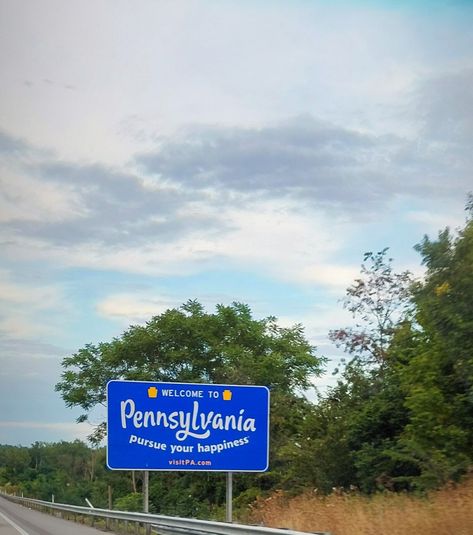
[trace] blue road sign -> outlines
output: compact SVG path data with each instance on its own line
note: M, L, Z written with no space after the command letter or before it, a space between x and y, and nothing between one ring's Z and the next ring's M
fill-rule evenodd
M222 385L177 383L164 383L111 380L107 386L108 425L107 442L107 464L109 468L120 470L163 470L172 471L183 470L206 471L264 471L268 469L269 447L269 389L261 386Z

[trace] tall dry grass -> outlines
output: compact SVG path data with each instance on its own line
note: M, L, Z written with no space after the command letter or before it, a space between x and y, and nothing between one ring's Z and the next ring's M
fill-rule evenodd
M404 494L380 494L369 497L351 493L337 493L324 497L313 494L306 494L293 498L289 498L281 492L257 503L252 514L252 521L273 527L281 527L303 531L326 531L338 535L473 535L473 477L462 484L446 488L432 493L425 498Z

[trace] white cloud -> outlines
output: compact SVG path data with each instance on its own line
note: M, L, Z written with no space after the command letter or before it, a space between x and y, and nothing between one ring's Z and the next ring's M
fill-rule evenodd
M20 221L28 221L45 223L52 222L58 222L82 217L88 212L82 204L80 196L70 186L54 184L38 180L21 172L6 169L2 166L0 170L0 223Z
M282 326L290 326L296 323L300 323L304 326L307 337L315 346L327 348L331 346L333 352L337 352L335 348L328 339L328 332L333 329L349 326L355 324L351 313L344 309L342 303L338 300L334 300L330 303L316 304L299 311L297 315L286 315L278 318Z
M51 285L34 285L22 282L16 282L12 280L12 276L10 272L4 269L0 269L0 300L13 304L28 305L28 307L36 309L55 308L61 303L63 298L61 289L57 286Z
M47 311L56 313L67 311L69 306L64 296L62 287L54 284L42 284L34 285L30 283L14 279L13 274L8 270L0 269L0 301L2 308L0 315L0 332L8 338L25 338L30 339L42 335L51 335L57 332L57 328L53 324L50 316L46 316Z
M433 234L434 237L441 230L448 227L452 230L463 226L465 219L464 214L456 212L450 213L439 210L431 211L419 210L406 213L406 219L415 223L418 223L423 230L423 234Z
M1 372L21 375L27 357L37 339L72 346L99 333L103 316L125 323L140 322L182 301L175 301L175 277L191 275L185 284L206 306L214 304L212 295L202 296L199 281L208 282L214 270L231 277L235 270L267 279L281 296L295 283L299 292L312 292L318 306L292 305L278 312L283 322L305 324L309 338L332 355L326 336L327 330L350 322L340 304L334 302L358 272L359 253L373 241L408 247L426 233L464 222L447 212L456 210L471 181L471 51L473 47L469 9L449 5L439 10L321 2L189 2L185 0L141 1L139 10L129 2L96 1L92 16L82 3L46 0L44 4L6 2L0 20L2 79L0 87L0 115L7 134L0 138L0 151L7 156L0 170L0 240L7 270L0 272L1 330L25 346L7 346L11 361ZM109 271L129 289L127 274L159 277L157 292L112 293L102 300L95 295L99 270ZM282 120L306 115L315 118L307 136L296 123L283 125ZM257 298L263 313L278 300L263 289ZM43 347L36 356L49 356L49 376L61 351ZM143 151L155 156L158 166L136 169ZM215 292L226 299L231 287L217 280ZM90 295L79 295L85 274ZM70 322L75 311L91 321ZM79 291L65 295L69 286L54 282L59 278ZM43 361L28 367L31 380ZM190 136L182 141L179 136L189 125Z
M144 245L116 245L107 247L102 243L90 243L78 245L53 246L47 242L25 238L16 244L7 244L7 249L18 258L55 261L58 265L112 270L153 275L184 275L198 272L206 268L232 266L255 272L268 274L282 280L304 283L310 282L333 286L334 282L329 280L328 273L332 270L338 279L335 285L341 285L350 273L350 268L332 268L330 257L339 250L350 234L351 225L346 221L315 214L297 204L279 201L255 201L247 208L229 208L221 213L219 208L202 204L193 206L203 214L224 217L225 226L205 233L199 229L170 242L150 241Z
M359 274L359 266L350 266L338 265L334 263L328 263L324 264L309 266L302 271L302 279L309 283L314 283L330 289L338 294L348 287Z
M127 325L131 323L143 323L150 319L152 316L162 314L167 308L173 308L181 304L170 298L163 298L133 294L122 293L110 296L99 302L96 307L97 312L101 315L108 318L117 319Z
M53 432L61 435L62 439L67 440L73 440L75 439L86 440L88 436L93 432L94 428L92 425L86 422L82 423L62 422L49 422L27 421L0 421L0 427L1 429L14 432L15 429L20 429L33 430L37 437L39 432Z
M0 102L6 103L1 113L7 127L37 143L56 147L62 156L123 163L143 140L173 130L184 123L195 122L253 125L303 111L309 111L353 122L362 114L382 129L391 118L390 114L380 113L380 108L398 102L409 83L418 73L452 60L447 54L427 54L430 48L439 49L428 22L421 23L408 12L345 5L341 7L318 2L269 3L203 2L198 5L182 1L142 2L139 11L127 3L101 2L94 6L94 26L90 25L90 12L81 5L48 0L49 9L15 3L5 8L1 33L4 41L3 80ZM444 40L449 42L448 52L459 62L469 48L455 45L457 41L452 21L442 20ZM427 18L437 20L431 12Z
M42 335L52 335L56 333L56 329L45 321L38 321L33 314L26 312L18 312L9 310L5 317L0 319L0 333L10 338L21 339L30 339Z
M324 216L315 214L296 203L273 201L262 201L252 204L249 208L232 209L225 212L226 220L231 230L211 240L202 241L199 245L199 249L243 269L255 270L278 279L299 283L314 282L315 276L309 277L307 272L324 272L330 268L327 264L334 253L339 251L350 232L349 225L341 219L329 219ZM325 285L326 279L319 277L316 281Z

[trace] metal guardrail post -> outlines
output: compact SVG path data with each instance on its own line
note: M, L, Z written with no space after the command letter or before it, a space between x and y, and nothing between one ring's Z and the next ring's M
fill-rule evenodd
M111 485L108 485L108 509L111 510L112 510L112 489ZM110 530L111 529L111 525L110 518L106 518L106 530Z

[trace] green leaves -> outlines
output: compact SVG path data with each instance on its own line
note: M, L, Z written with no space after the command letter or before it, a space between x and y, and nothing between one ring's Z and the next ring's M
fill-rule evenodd
M106 383L111 379L118 379L265 385L271 389L271 475L246 477L252 486L274 485L284 482L288 462L284 451L299 435L310 406L303 396L303 392L310 387L312 378L320 374L324 359L315 355L315 350L306 339L301 325L285 328L279 326L275 318L255 319L247 304L217 305L215 312L209 314L198 301L189 301L177 309L172 309L151 318L144 326L131 326L118 338L95 345L89 344L64 360L61 380L56 386L68 406L78 406L85 410L79 421L84 421L93 408L104 403ZM89 438L97 446L105 436L106 428L103 421ZM199 477L189 474L180 482L190 485ZM195 508L194 499L181 506Z
M219 305L215 314L206 313L197 301L190 301L178 309L172 309L150 319L145 326L132 326L119 338L95 346L89 344L63 361L64 371L60 381L56 386L68 406L79 406L88 411L96 405L104 402L106 383L111 379L118 379L249 384L262 384L294 396L296 390L310 387L310 376L320 374L322 359L315 356L313 347L305 340L302 327L280 328L274 318L253 320L249 306L237 303L230 306Z
M424 279L415 282L408 271L395 273L387 249L365 254L359 278L348 288L344 304L356 320L355 326L333 330L328 336L352 357L340 373L338 383L312 405L301 395L325 364L306 339L301 325L281 328L274 317L256 320L246 304L220 305L210 314L196 300L152 318L143 326L132 326L119 338L96 345L88 345L63 360L64 372L57 388L68 405L83 407L85 416L98 404L103 403L106 382L113 378L268 385L272 390L271 445L271 472L260 476L246 475L240 479L257 493L258 489L285 488L295 492L309 486L328 493L334 487L354 485L367 493L381 489L400 490L425 490L461 477L473 463L473 221L471 217L456 235L445 229L433 240L425 236L416 248L426 269ZM200 498L188 497L178 506L190 512L200 510L206 499L220 501L223 484L198 486L202 480L188 474L173 477L172 484L182 488L195 488ZM154 488L161 501L173 490L156 479ZM93 439L98 443L105 433L105 427L100 425Z
M438 240L432 241L426 236L417 248L427 269L425 280L415 288L413 297L416 308L416 318L421 330L416 352L401 375L410 417L410 421L400 439L420 467L422 484L441 484L451 479L457 479L473 461L473 360L473 223L471 218L455 238L447 229L439 233Z
M348 290L344 304L358 322L355 327L335 330L330 333L330 338L352 356L352 360L345 369L337 386L333 388L314 410L311 457L315 459L328 454L323 449L330 445L340 452L348 445L347 458L351 459L346 472L352 471L352 483L369 492L382 487L395 490L404 488L425 490L459 478L473 464L473 221L471 217L455 237L447 228L440 232L436 241L425 236L417 248L427 269L423 280L414 282L408 272L394 274L386 249L375 254L366 252L360 276ZM334 465L328 461L314 473L314 479L339 484L341 478Z
M357 327L333 330L329 333L329 337L337 347L341 347L354 358L369 364L383 364L386 359L388 349L397 323L406 317L409 310L410 289L413 282L411 272L395 273L392 267L392 258L387 257L388 247L377 253L367 252L364 256L364 262L361 267L361 276L347 290L344 306L353 316L357 321Z

